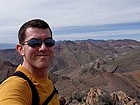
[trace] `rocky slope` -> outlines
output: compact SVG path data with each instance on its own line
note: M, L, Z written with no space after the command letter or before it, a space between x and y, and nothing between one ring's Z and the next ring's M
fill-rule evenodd
M7 77L14 73L15 69L15 65L14 65L8 61L6 61L0 60L0 83L2 81Z

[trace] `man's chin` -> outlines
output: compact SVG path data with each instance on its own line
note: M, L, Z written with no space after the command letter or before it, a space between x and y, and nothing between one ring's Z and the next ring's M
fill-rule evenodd
M48 68L50 64L51 63L46 62L48 63L44 62L39 62L37 65L37 67L41 69L41 68L45 69L43 68Z

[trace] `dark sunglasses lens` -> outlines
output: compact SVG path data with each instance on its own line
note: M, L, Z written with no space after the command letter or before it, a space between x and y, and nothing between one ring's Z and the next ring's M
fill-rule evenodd
M30 47L38 47L42 45L42 41L38 39L32 39L27 42Z
M55 40L51 39L47 39L44 41L46 46L49 47L51 47L55 45Z

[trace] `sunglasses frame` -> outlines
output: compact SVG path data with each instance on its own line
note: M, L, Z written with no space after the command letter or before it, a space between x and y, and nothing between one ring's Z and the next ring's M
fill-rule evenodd
M43 41L47 48L48 47L53 47L55 44L55 40L53 38L49 37L50 38L47 38L44 40L39 39L35 38L29 39L29 40L22 43L22 45L27 45L33 48L36 48L42 46Z

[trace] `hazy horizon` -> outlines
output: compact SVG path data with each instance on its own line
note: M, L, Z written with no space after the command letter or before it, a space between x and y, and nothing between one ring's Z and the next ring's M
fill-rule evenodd
M17 43L0 43L0 50L7 49L15 49L16 48L16 44L19 44ZM85 39L88 40L96 40L94 41L102 40L106 41L111 40L133 40L135 39L106 39L108 40L100 39ZM64 41L85 41L83 40L60 40L58 41L55 42ZM134 41L136 41L140 42L140 41L136 40Z

